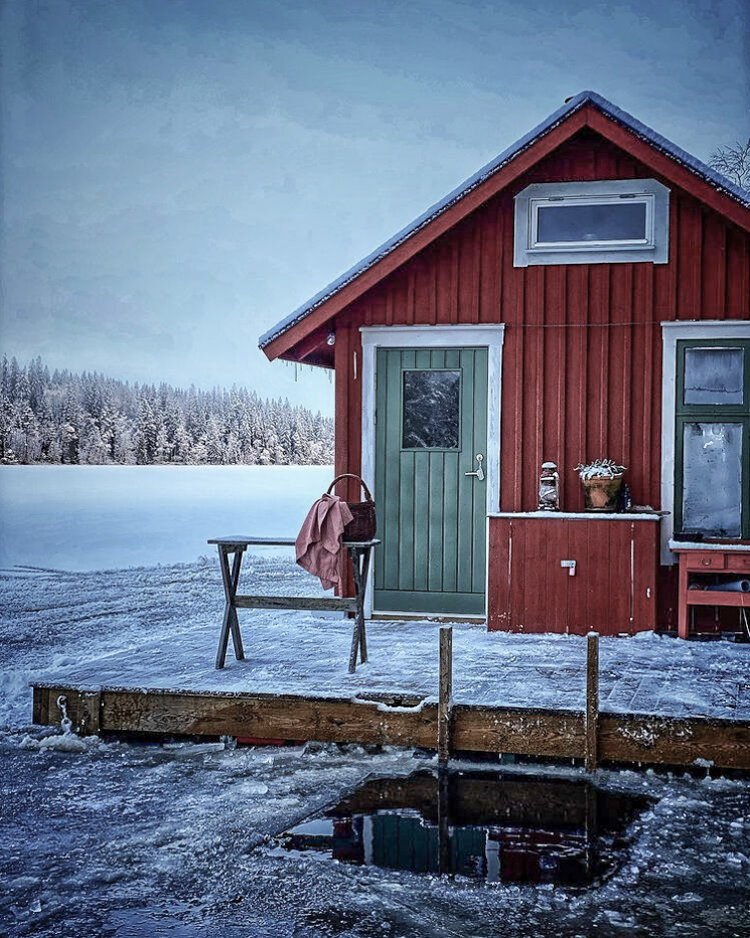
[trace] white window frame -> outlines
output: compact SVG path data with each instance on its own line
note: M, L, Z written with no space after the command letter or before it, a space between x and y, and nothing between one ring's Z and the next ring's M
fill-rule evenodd
M654 179L611 180L588 182L530 184L515 196L514 253L514 267L554 264L628 263L639 262L667 263L669 252L669 189ZM621 204L622 202L646 204L645 238L640 239L596 241L540 242L537 238L539 208L559 205L584 205Z
M677 556L670 550L669 543L674 534L675 484L675 443L677 379L677 342L683 340L720 339L728 340L750 339L750 323L741 320L695 321L687 322L662 322L662 384L661 443L662 459L661 482L661 507L666 513L661 526L661 564L670 565L677 563Z

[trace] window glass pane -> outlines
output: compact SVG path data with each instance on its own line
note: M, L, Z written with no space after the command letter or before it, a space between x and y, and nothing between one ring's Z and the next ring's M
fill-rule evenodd
M683 426L683 487L682 526L684 531L729 536L741 536L742 424L690 422Z
M690 347L685 350L685 377L684 404L743 404L744 356L742 348L699 347Z
M625 201L618 203L576 205L578 204L539 206L537 220L537 241L541 243L646 240L646 203Z
M460 371L443 371L415 370L403 372L403 448L457 448L459 443L459 407Z

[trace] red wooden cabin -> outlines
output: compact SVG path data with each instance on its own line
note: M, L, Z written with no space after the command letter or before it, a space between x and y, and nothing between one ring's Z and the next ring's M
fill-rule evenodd
M336 472L361 473L375 490L381 546L374 562L374 613L486 617L489 629L618 633L676 626L678 600L677 547L684 546L685 570L704 569L719 583L750 568L750 420L750 195L593 92L582 93L260 339L265 355L335 369ZM604 456L624 465L634 508L619 513L586 513L575 465ZM560 512L538 512L540 465L554 460L560 471ZM701 624L718 629L722 618L704 601ZM737 623L736 609L724 621Z

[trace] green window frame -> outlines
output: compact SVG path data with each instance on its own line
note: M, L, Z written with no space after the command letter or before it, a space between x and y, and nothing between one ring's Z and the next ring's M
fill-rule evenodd
M677 340L675 436L675 532L682 535L699 534L714 537L750 538L750 339L715 338L705 339ZM685 438L686 425L699 424L730 424L739 426L741 445L740 474L740 530L727 533L721 530L702 530L695 525L686 525L683 520L686 469ZM712 348L741 351L743 378L741 388L741 402L725 403L686 403L686 355L692 349L707 349Z

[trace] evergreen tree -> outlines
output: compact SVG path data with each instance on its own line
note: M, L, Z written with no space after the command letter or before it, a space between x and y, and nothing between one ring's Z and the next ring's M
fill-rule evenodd
M320 464L333 462L333 422L302 407L293 407L288 400L262 400L253 392L234 386L228 392L217 388L207 392L195 388L177 389L166 384L135 386L87 371L79 375L57 369L51 374L38 356L25 367L4 356L0 365L0 464L39 462L77 464L137 463L224 464Z

